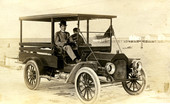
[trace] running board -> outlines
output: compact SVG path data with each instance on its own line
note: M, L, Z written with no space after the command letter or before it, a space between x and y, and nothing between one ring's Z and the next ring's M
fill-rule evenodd
M45 78L49 81L56 79L57 78L46 75L40 75L40 78Z

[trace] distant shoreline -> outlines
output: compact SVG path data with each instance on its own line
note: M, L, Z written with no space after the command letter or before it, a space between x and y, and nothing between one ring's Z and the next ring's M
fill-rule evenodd
M170 43L170 40L131 40L118 38L117 39L118 42L123 43L121 42L128 43L142 43L140 42L147 43ZM46 41L51 42L50 38L23 38L23 40L27 40L25 41L32 40L29 42L35 42L33 41L37 42L39 41L43 42L41 41L48 42ZM8 39L17 40L18 40L19 42L20 38L0 38L0 40ZM112 42L115 43L116 41L117 40L113 39Z

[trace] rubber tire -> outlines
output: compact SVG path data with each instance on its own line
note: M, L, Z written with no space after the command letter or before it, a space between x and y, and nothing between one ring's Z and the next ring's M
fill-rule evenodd
M39 65L33 60L29 60L26 64L24 70L24 81L27 87L31 90L36 90L38 87L40 83L40 79L41 80L39 71L41 66L37 66ZM31 65L35 68L36 72L36 82L34 86L32 86L29 84L27 76L26 77L27 72L27 68L30 64Z
M145 69L141 69L141 72L144 76L144 84L140 90L135 92L130 90L129 89L127 86L126 82L122 82L122 85L124 89L128 94L133 95L140 95L138 94L142 93L146 86L147 80L147 76L144 70Z
M100 86L101 88L99 79L97 75L94 71L94 70L88 67L82 67L81 70L80 68L76 74L75 79L75 87L76 93L79 99L82 103L89 104L93 104L97 102L100 96ZM79 76L81 73L86 73L90 75L94 82L95 86L96 86L95 91L96 92L94 96L90 101L86 101L82 99L78 91L77 86L77 80Z

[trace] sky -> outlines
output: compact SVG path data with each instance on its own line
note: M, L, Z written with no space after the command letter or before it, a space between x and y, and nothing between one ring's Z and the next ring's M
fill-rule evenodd
M100 14L117 15L117 19L113 19L113 25L115 32L118 37L127 37L131 35L142 35L140 36L147 34L163 34L165 33L170 34L170 0L0 0L0 38L19 38L19 17L25 16L42 14L61 13L79 13L96 14ZM26 28L29 30L25 30L25 34L29 33L30 34L35 35L31 32L40 32L38 33L42 35L42 37L46 37L45 33L46 35L49 31L48 25L49 27L48 23L47 29L45 25L41 26L39 25L35 27L34 25L28 25ZM38 30L33 30L30 28L35 28ZM99 24L94 27L98 28ZM28 36L27 34L26 37Z

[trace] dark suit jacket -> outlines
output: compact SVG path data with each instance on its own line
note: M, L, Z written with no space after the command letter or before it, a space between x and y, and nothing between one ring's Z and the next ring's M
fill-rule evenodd
M81 45L85 44L84 40L80 34L74 34L70 36L70 37L72 41L76 42L76 43L78 46Z
M63 46L65 42L66 44L70 35L69 32L65 32L59 31L57 32L56 33L54 37L55 44L58 46Z

